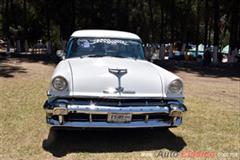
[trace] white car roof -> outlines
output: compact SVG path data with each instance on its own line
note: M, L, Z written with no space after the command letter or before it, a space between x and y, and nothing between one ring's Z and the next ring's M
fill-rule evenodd
M107 38L112 38L129 39L139 40L141 41L140 37L137 35L132 33L120 31L108 30L80 30L73 32L74 33L70 36L73 37L90 37Z

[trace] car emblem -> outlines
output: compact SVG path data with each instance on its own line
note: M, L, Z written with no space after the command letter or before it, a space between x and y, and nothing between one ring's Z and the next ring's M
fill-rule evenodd
M124 91L124 89L121 85L121 77L125 75L126 73L127 75L127 69L109 69L111 68L108 69L109 73L111 73L117 77L118 81L118 87L113 89L114 88L107 89L109 90L105 90L102 92L107 93L117 93L121 94L122 93L133 94L136 92L132 91Z
M110 69L109 67L108 71L109 69L109 72L113 74L119 78L120 78L124 75L127 74L127 69Z

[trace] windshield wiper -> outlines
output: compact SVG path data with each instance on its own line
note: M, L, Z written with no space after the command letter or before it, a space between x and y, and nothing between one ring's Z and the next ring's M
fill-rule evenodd
M111 57L124 58L128 58L135 59L135 60L138 58L134 57L129 57L118 55L105 55L93 54L90 54L86 55L80 56L80 58L95 57Z
M123 58L130 58L128 57L127 57L119 55L114 55L111 57Z
M81 58L92 57L102 57L107 56L109 55L105 55L93 54L90 54L86 55L80 56Z
M115 55L111 57L123 58L127 58L134 59L136 60L138 58L134 57L128 57L119 55Z

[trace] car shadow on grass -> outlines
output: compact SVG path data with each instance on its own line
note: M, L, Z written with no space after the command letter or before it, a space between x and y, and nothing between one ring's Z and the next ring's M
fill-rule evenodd
M51 128L47 139L43 140L42 145L43 149L51 153L56 157L61 157L65 156L70 153L102 153L121 152L144 151L158 150L162 149L166 149L178 152L180 151L187 145L183 138L177 136L169 130L164 129L125 129L103 130L58 130Z

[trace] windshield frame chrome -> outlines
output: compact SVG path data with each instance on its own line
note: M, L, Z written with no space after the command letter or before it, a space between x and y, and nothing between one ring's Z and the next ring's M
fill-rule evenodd
M144 46L143 48L142 43L142 41L141 40L131 39L114 38L109 37L71 37L68 42L67 44L66 51L66 57L65 57L66 59L70 58L74 58L74 56L70 56L71 53L70 53L72 46L74 40L77 39L113 39L126 41L130 40L133 41L138 42L140 47L141 47L141 52L143 52L139 54L141 55L137 57L123 57L113 56L111 57L122 58L131 58L136 59L145 60ZM80 58L82 57L80 56L79 56ZM86 57L88 57L87 55Z

